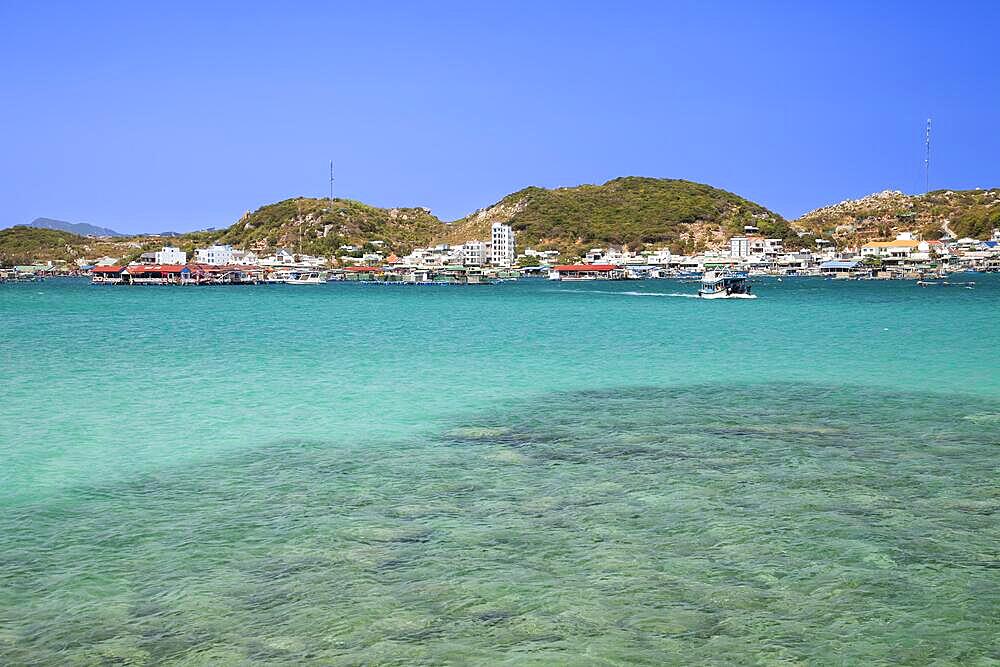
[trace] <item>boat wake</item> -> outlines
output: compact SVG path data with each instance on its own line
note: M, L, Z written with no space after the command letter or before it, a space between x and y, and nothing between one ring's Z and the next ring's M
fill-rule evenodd
M574 290L575 292L617 295L636 296L672 297L687 298L698 298L697 294L685 293L644 292L638 291L623 291L601 290Z

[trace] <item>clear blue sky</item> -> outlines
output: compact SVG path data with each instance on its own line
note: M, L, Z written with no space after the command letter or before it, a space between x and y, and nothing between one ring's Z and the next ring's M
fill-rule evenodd
M528 185L556 186L601 182L622 174L685 178L735 191L792 218L813 207L887 188L921 192L925 118L934 117L931 186L957 188L1000 187L1000 3L921 2L725 3L502 2L498 3L284 2L0 2L0 227L47 216L130 231L186 230L231 224L243 211L295 195L324 196L329 158L336 160L337 194L377 205L422 205L451 220Z

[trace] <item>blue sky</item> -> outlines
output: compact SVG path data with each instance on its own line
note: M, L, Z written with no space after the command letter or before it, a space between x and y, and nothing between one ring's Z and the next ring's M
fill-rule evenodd
M0 227L45 216L133 231L187 230L229 224L247 210L294 195L323 196L327 191L328 160L336 160L336 194L383 206L427 205L443 219L454 219L528 185L559 186L601 182L623 174L684 178L735 191L792 218L814 207L888 188L922 192L924 122L934 117L931 187L1000 187L1000 3L881 3L663 2L347 3L192 3L0 2Z

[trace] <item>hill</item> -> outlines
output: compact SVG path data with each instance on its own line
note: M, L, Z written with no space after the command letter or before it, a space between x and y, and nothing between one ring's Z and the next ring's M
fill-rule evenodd
M497 220L511 224L517 233L519 248L557 249L568 255L578 255L595 245L618 244L636 248L648 245L668 245L676 252L690 252L723 245L730 234L742 232L744 225L757 225L763 234L776 237L798 237L781 216L738 195L706 185L684 180L635 177L622 177L603 184L550 189L530 187L507 196L499 202L448 225L438 241L458 243L474 238L488 239L490 225Z
M77 251L85 245L88 239L79 235L63 231L22 225L0 230L0 264L29 264L36 260L65 259L75 256Z
M32 227L63 231L68 232L82 236L98 236L121 237L125 235L113 230L84 223L74 223L48 218L38 217L27 225Z
M341 245L364 246L365 242L384 241L384 250L403 255L418 246L489 239L489 226L496 221L512 224L517 233L518 248L557 249L568 258L581 255L593 246L627 245L631 248L668 246L676 253L690 253L724 245L729 235L742 232L744 225L754 224L764 236L784 238L788 248L810 246L817 235L848 245L887 238L900 231L915 231L927 238L939 238L943 232L986 239L1000 224L1000 190L935 191L921 196L888 191L814 210L791 223L760 205L725 190L685 180L625 177L602 184L550 189L532 186L508 195L495 204L449 224L442 221L425 208L382 208L347 199L291 198L250 211L226 229L194 232L166 238L149 236L98 238L35 226L19 226L0 231L0 261L9 264L54 259L96 258L105 255L130 259L170 242L191 253L194 248L218 242L266 254L282 247L321 256L344 254Z
M835 239L838 243L855 244L891 237L901 231L914 231L926 239L936 239L947 233L960 237L988 238L994 228L1000 227L1000 189L978 190L939 190L920 195L907 195L898 191L885 191L814 210L793 222L793 226L813 234Z
M116 237L103 237L83 236L69 232L25 225L0 230L0 265L30 264L36 261L90 259L91 260L106 256L128 260L136 259L142 252L157 249L168 242L183 246L189 252L196 246L211 242L212 238L203 232L197 232L169 240L152 236Z
M406 254L415 247L427 244L442 231L444 224L426 208L379 208L348 199L317 199L299 197L264 206L244 216L226 230L214 233L216 241L262 252L284 247L315 255L335 255L341 245L362 245L368 241L383 241L387 250Z

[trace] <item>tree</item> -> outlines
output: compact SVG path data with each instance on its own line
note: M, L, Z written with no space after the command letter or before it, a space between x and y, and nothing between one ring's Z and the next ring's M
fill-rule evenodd
M877 268L881 267L883 262L881 258L873 255L869 255L863 259L862 264L863 266L871 268Z
M521 268L533 267L540 266L541 262L537 256L522 256L517 258L517 266Z

